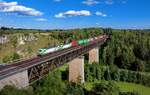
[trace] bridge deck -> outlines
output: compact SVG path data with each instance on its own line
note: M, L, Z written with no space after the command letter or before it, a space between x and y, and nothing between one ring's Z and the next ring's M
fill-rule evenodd
M7 65L0 69L0 79L4 79L3 78L15 73L20 72L24 70L28 70L28 69L40 64L44 64L43 63L56 58L62 55L68 54L69 53L73 51L77 51L76 50L84 48L84 46L75 46L77 47L73 47L61 50L51 53L48 54L44 56L37 56L33 58L25 60L18 62L17 62L14 64ZM88 46L102 42L105 42L108 37L104 37L106 38L97 39L91 42L86 46Z

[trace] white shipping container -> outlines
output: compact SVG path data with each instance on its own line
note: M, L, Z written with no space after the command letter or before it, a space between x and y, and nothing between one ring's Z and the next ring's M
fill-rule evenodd
M104 37L103 36L99 36L100 39Z
M90 40L91 39L88 39L88 43Z
M46 53L50 53L53 52L57 50L57 47L53 47L53 48L48 49L44 52Z
M67 48L71 47L71 44L67 44L61 47L63 48L60 47L62 46L59 46L47 49L45 52L46 54L49 53L54 52L60 49L64 49Z
M71 47L71 43L69 44L67 44L63 46L63 49Z
M91 38L90 41L93 41L95 39Z

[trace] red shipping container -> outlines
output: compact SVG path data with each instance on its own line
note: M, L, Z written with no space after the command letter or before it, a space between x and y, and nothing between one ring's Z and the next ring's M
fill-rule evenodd
M73 40L71 43L72 47L77 46L77 44L78 46L77 41Z

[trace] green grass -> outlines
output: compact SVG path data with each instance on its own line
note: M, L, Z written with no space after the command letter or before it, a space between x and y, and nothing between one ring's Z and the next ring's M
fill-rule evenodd
M134 91L138 92L142 95L150 95L150 88L142 85L132 83L120 82L116 82L116 84L120 89L122 91L126 91L124 92L130 91Z
M135 91L141 94L142 95L150 95L150 88L142 85L132 83L122 82L115 82L115 83L119 88L121 91L126 92L131 92ZM87 89L89 91L93 88L94 84L95 83L85 83L84 85L85 89ZM96 83L98 83L97 81Z

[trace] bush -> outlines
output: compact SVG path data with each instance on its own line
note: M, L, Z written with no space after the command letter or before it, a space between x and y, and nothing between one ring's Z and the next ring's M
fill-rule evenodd
M84 90L80 83L69 83L67 86L66 94L64 95L84 95Z
M14 54L13 52L12 60L15 60L20 58L20 55L19 54L15 52Z
M119 92L119 95L141 95L137 92L133 91L134 92Z
M126 70L120 70L120 81L127 81L128 77L128 71Z
M92 90L92 92L93 92L97 95L119 95L119 88L112 82L101 82L103 83L99 83L95 84Z
M0 91L0 95L33 95L33 90L31 89L25 89L27 90L22 89L18 89L15 87L7 85L8 86L6 86Z
M6 56L1 60L5 63L6 63L12 60L11 56Z

